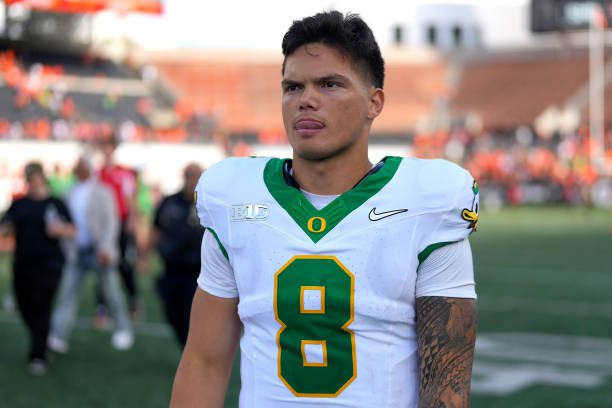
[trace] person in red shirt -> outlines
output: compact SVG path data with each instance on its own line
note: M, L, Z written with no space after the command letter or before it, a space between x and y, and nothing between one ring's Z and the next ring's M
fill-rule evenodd
M103 157L103 163L98 173L98 177L101 182L110 187L114 194L121 224L121 228L119 237L120 257L119 269L127 294L129 310L132 317L136 317L140 311L138 288L135 273L135 267L138 255L135 235L137 215L136 203L137 181L134 171L115 162L114 154L119 142L113 137L101 139L99 147ZM105 307L98 307L99 314L104 315ZM100 295L98 297L98 304L103 306Z

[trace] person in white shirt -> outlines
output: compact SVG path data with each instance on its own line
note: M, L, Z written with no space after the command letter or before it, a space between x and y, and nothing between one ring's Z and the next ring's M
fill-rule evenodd
M61 283L57 302L52 317L51 331L48 338L48 345L54 351L60 353L68 353L70 336L78 310L80 292L87 271L94 271L100 288L115 321L115 329L110 342L115 349L126 350L132 347L134 340L133 330L128 314L124 298L119 286L117 267L119 254L118 245L119 221L112 192L92 175L91 165L87 157L80 157L74 168L77 181L67 194L67 203L76 227L76 235L74 240L67 242L67 261Z

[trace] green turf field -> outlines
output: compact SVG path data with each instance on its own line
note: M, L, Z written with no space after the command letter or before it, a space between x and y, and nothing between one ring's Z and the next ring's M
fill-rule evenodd
M479 230L472 238L479 298L480 326L473 385L473 407L517 408L601 408L612 407L612 212L562 208L515 208L481 215ZM167 407L174 371L180 355L178 346L163 323L157 299L152 289L155 269L142 279L141 285L146 295L146 314L144 322L138 325L136 346L128 353L111 350L109 333L92 330L89 326L89 316L92 310L90 299L84 299L80 324L74 334L69 355L56 357L49 376L42 378L31 378L24 371L24 357L27 346L24 329L14 316L0 311L0 407ZM239 384L235 374L230 385L227 407L236 406ZM0 295L8 289L5 258L4 273L0 271Z

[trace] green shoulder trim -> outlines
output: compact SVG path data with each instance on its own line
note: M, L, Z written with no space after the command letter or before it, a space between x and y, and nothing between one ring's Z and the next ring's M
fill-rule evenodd
M264 171L264 181L271 195L309 237L315 243L321 239L354 210L381 190L394 176L403 158L390 156L383 159L384 165L381 169L365 178L357 185L339 196L321 210L317 210L299 190L286 184L283 173L283 165L289 159L272 159L267 162Z
M222 244L215 230L209 227L205 227L206 230L210 231L217 242L221 251L225 258L229 261L228 253Z
M452 241L450 242L441 242L432 244L428 246L422 251L418 254L419 265L435 250L447 245L453 243Z

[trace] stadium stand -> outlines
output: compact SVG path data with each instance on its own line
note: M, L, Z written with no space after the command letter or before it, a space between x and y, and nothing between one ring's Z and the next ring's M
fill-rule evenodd
M462 67L461 80L452 101L452 109L455 115L465 114L475 111L486 129L509 129L524 125L532 125L547 108L554 106L561 108L572 105L581 110L583 119L588 117L586 91L589 73L588 56L585 50L575 51L545 51L513 53L494 55L483 55L470 61Z
M431 49L386 49L386 103L384 111L374 124L372 144L405 147L405 153L423 157L444 157L460 163L471 170L483 187L483 202L487 204L533 202L591 202L590 190L604 183L604 190L611 190L612 133L612 56L607 55L605 102L606 135L604 142L607 168L592 166L591 141L588 134L588 55L585 49L576 48L495 52L479 50L461 54L444 54ZM286 141L280 111L280 65L283 59L279 52L246 51L174 50L139 52L120 62L87 52L78 54L0 41L0 139L63 140L92 141L117 129L124 142L193 142L219 145L226 154L251 155L254 145L282 146Z
M279 111L280 101L280 67L282 60L278 52L270 54L259 51L224 52L220 51L179 51L148 52L145 58L158 68L162 80L193 105L215 117L229 134L252 137L246 139L260 142L265 141L270 134L284 133ZM386 54L387 69L385 87L388 97L384 112L376 121L374 130L378 142L386 141L397 142L405 141L417 123L427 117L440 97L445 98L448 94L446 83L447 63L434 53L422 51L389 50Z
M159 140L168 141L205 140L208 135L207 127L209 122L198 117L198 113L193 110L188 111L166 90L157 81L145 79L139 69L101 57L61 55L30 50L25 51L9 48L0 52L0 138L68 139L91 140L108 133L111 128L123 129L122 136L125 141Z
M484 204L496 202L525 203L560 202L578 203L591 202L591 189L604 191L606 206L611 206L612 137L612 58L607 57L605 104L606 110L604 144L606 160L603 169L591 164L591 149L598 148L589 137L588 127L589 111L588 101L589 71L587 50L573 50L557 50L488 54L482 53L460 67L460 79L451 102L451 115L457 127L451 134L442 136L447 142L453 140L456 146L460 140L460 158L485 187ZM439 143L442 147L432 153L426 150L431 144L431 138L425 138L421 145L425 146L425 154L443 155L450 145L443 141Z

